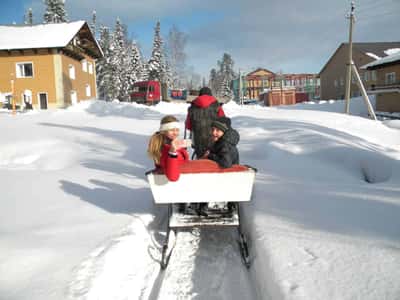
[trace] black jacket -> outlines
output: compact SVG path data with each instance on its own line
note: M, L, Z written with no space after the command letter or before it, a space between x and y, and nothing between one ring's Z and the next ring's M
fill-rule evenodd
M239 133L235 130L233 128L229 128L220 139L211 146L210 150L210 154L208 155L208 159L212 160L218 163L219 166L223 168L228 168L235 164L239 164L239 154L236 146L240 139Z

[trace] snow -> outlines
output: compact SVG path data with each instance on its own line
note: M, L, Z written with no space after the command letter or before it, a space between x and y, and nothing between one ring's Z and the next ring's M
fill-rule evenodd
M375 60L382 58L380 57L379 56L375 54L370 52L366 52L366 55L370 56L372 58L377 59Z
M393 51L393 53L389 55L382 58L380 58L375 61L374 61L362 66L361 68L363 69L367 69L369 67L379 66L385 64L393 62L400 61L400 52Z
M0 109L1 144L0 161L1 198L0 205L0 299L394 299L400 298L400 163L400 127L397 120L379 122L366 118L366 109L360 97L351 101L351 115L342 114L344 101L325 101L282 107L240 106L230 101L223 108L241 135L239 146L241 162L258 168L252 201L244 206L244 230L249 235L252 266L249 271L241 264L235 231L207 229L180 232L176 237L176 245L168 268L163 272L159 269L160 246L165 234L166 208L154 204L144 173L154 166L145 154L149 136L157 129L162 115L175 114L183 124L188 104L161 103L153 106L114 102L87 101L63 110L38 111L14 115Z
M397 53L399 53L400 52L400 48L391 48L386 50L383 52L387 55L391 55Z
M0 50L23 49L48 48L63 47L67 45L82 27L85 22L83 21L74 21L76 22L64 23L42 24L30 26L0 26Z

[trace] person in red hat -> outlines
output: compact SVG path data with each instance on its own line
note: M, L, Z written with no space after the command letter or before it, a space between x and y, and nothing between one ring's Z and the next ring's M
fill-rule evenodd
M191 131L193 143L192 147L197 158L202 157L209 146L210 138L211 122L218 117L226 116L220 104L219 104L216 98L212 96L211 88L204 87L199 90L199 96L193 100L189 108L185 124L185 128Z

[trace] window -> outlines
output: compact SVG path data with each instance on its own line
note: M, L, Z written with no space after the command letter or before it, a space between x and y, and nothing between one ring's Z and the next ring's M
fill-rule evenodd
M88 70L88 64L86 60L85 59L81 61L82 65L82 70L83 72L87 72Z
M334 86L337 87L338 87L338 82L335 78L334 82Z
M91 89L89 84L86 84L86 96L89 97L91 96Z
M377 74L375 70L374 69L371 73L371 79L372 81L376 81L377 79Z
M370 79L370 72L369 71L365 71L364 76L364 81L369 81Z
M25 62L23 63L17 63L16 66L16 77L19 78L26 78L33 77L33 63L31 62Z
M386 73L385 76L385 83L388 84L392 84L396 82L396 73L394 72L390 72L392 73Z
M75 67L73 65L69 65L69 76L71 79L75 79Z
M93 64L89 62L88 65L88 70L90 74L93 74Z
M344 80L342 76L340 79L340 85L343 86L344 84Z

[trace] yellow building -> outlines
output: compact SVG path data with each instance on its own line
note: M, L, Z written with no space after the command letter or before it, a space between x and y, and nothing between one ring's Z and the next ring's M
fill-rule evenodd
M266 89L268 89L272 87L272 83L276 75L272 72L266 69L259 68L247 74L245 77L246 95L251 99L259 99L259 95Z
M102 51L92 34L86 22L82 21L52 24L0 26L0 101L13 98L18 106L30 104L36 109L62 108L81 101L96 98L96 87L95 60L103 56Z

